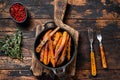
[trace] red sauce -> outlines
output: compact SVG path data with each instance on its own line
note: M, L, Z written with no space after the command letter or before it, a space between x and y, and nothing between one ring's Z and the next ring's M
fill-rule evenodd
M18 3L14 4L13 4L10 9L10 13L13 18L18 22L23 22L26 18L27 14L26 16L26 11L24 6L22 4Z

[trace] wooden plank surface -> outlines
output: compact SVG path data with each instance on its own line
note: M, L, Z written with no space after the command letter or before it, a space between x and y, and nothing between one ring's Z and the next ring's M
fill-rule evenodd
M94 0L90 1L82 0L68 0L68 4L67 11L65 17L64 23L70 26L76 30L80 32L79 38L78 53L77 58L76 71L76 75L77 76L73 77L73 80L118 80L120 79L120 63L119 65L120 57L120 29L120 1L118 0L108 0L110 1L104 0ZM2 38L7 34L11 35L14 34L18 27L22 31L23 35L22 50L24 57L23 62L7 57L2 53L0 53L0 79L3 80L19 80L23 79L28 80L34 80L43 79L43 77L38 77L40 78L33 76L33 75L30 70L31 62L32 58L33 48L35 37L35 26L39 24L40 25L42 25L45 21L52 20L53 20L53 16L54 10L53 12L54 6L54 1L52 0L23 0L25 1L17 0L1 0L0 3L0 39L4 39ZM30 17L27 25L19 25L14 22L10 19L10 16L8 11L10 6L13 2L22 2L26 7L28 11ZM94 48L97 65L97 75L96 77L92 77L90 71L90 57L89 52L90 50L89 43L87 35L87 28L91 26L94 30ZM96 38L96 27L100 27L102 32L104 49L105 49L107 61L108 63L108 68L109 69L105 70L102 68L100 54L99 49L98 42Z
M114 23L113 21L112 23L107 26L103 28L102 27L103 42L105 49L107 57L107 61L111 63L107 64L111 66L108 67L111 69L120 69L120 65L117 63L119 63L120 49L119 51L120 45L120 27L115 24ZM87 35L87 29L88 25L86 28L86 24L83 20L84 23L81 24L84 26L76 26L75 27L75 22L76 24L76 25L80 23L79 22L77 23L76 22L78 21L74 20L73 19L71 24L71 20L67 20L67 22L65 22L71 26L74 25L76 30L79 28L81 29L79 30L78 30L80 34L78 49L78 61L82 62L82 63L81 63L77 65L78 67L82 65L83 62L84 63L85 64L81 67L84 69L89 69L90 65L89 67L89 47ZM21 29L23 33L23 37L22 48L23 53L25 57L30 57L28 60L29 63L30 60L29 59L31 59L31 54L33 52L33 48L35 37L35 30L33 29L27 31L23 29L23 30ZM9 22L11 23L7 23L7 21L1 20L0 19L0 23L1 25L0 30L3 30L3 32L0 32L0 37L3 38L4 36L4 35L8 34L12 35L15 31L16 30L16 26L14 26L15 24L10 19ZM94 36L95 39L94 44L95 52L98 63L98 70L99 68L101 69L99 49L98 46L98 42L95 36L96 34ZM36 25L45 21L44 19L38 20L38 19L36 20L35 18L35 20L37 23L33 25ZM93 21L89 20L89 21L87 20L88 23L91 24L95 21ZM4 69L7 64L6 65L1 63L0 63L3 67ZM119 22L118 20L115 22ZM2 59L6 59L8 58L4 58ZM111 25L113 26L108 26ZM104 20L103 22L105 22ZM3 23L4 21L4 25ZM19 26L18 28L20 28ZM93 28L95 28L94 26ZM9 25L11 26L8 26ZM32 44L29 44L30 43ZM30 66L30 63L29 64ZM13 65L14 67L14 64Z
M120 75L119 77L120 71L118 70L111 70L107 71L103 70L99 70L97 76L96 77L92 77L89 70L81 70L77 71L77 73L75 77L72 78L75 80L109 80L113 79L116 80L120 79ZM36 80L40 79L41 80L41 79L45 80L43 78L47 77L45 74L44 77L38 77L32 76L32 74L30 70L0 70L0 76L1 74L0 79L3 80L1 79L6 80L14 80L12 79L17 80L23 79L26 80ZM115 75L113 75L114 72ZM72 80L71 78L70 80ZM101 74L102 73L104 74Z
M120 14L119 16L120 11L120 7L119 4L120 6L120 1L118 0L112 0L108 1L102 0L105 1L105 6L103 2L99 0L89 1L84 0L86 1L81 0L77 1L79 0L68 0L68 4L69 4L67 8L67 12L65 17L68 18L72 18L89 19L120 19ZM0 13L0 18L10 18L9 11L9 9L10 5L14 3L15 2L22 2L25 6L27 8L28 12L32 18L53 18L54 10L54 0L45 0L47 1L41 0L34 0L36 1L32 0L28 1L24 0L26 1L16 0L3 0L5 1L0 1L0 9L1 15Z
M88 26L89 27L93 27L94 29L98 26L103 30L108 31L112 31L110 32L115 31L113 32L118 31L119 31L120 27L120 20L88 20L74 19L67 19L63 22L65 23L71 27L73 27L75 30L80 31L87 31ZM35 27L39 24L40 25L44 24L45 22L49 20L54 20L52 19L30 19L30 25L21 26L16 24L17 23L15 23L10 19L0 19L0 31L16 31L17 28L21 29L23 31L27 31L25 32L30 31L35 31ZM110 37L109 35L108 37Z

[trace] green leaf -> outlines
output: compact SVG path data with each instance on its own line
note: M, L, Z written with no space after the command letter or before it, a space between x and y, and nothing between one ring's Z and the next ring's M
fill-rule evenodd
M1 47L0 50L0 51L4 51L6 55L12 58L16 58L22 60L23 59L23 55L21 49L22 33L20 30L17 30L15 34L13 34L13 38L9 38L11 37L8 35L5 36L5 41L0 40L1 45L0 46Z

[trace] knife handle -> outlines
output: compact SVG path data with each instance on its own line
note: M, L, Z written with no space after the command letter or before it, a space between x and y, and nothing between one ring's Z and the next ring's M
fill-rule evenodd
M106 57L105 58L105 53L103 49L103 46L100 46L100 50L102 63L103 68L107 68Z
M91 72L92 76L96 76L96 65L95 60L95 56L93 51L92 50L90 54L91 58Z

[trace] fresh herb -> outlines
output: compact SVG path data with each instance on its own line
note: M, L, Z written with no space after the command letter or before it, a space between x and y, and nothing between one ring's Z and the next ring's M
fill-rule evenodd
M16 58L20 60L24 59L23 58L23 55L21 49L22 33L20 30L17 30L15 34L13 34L13 38L12 38L8 35L6 35L4 40L0 40L0 46L1 44L0 49L0 51L4 52L5 54L6 55L12 58Z

